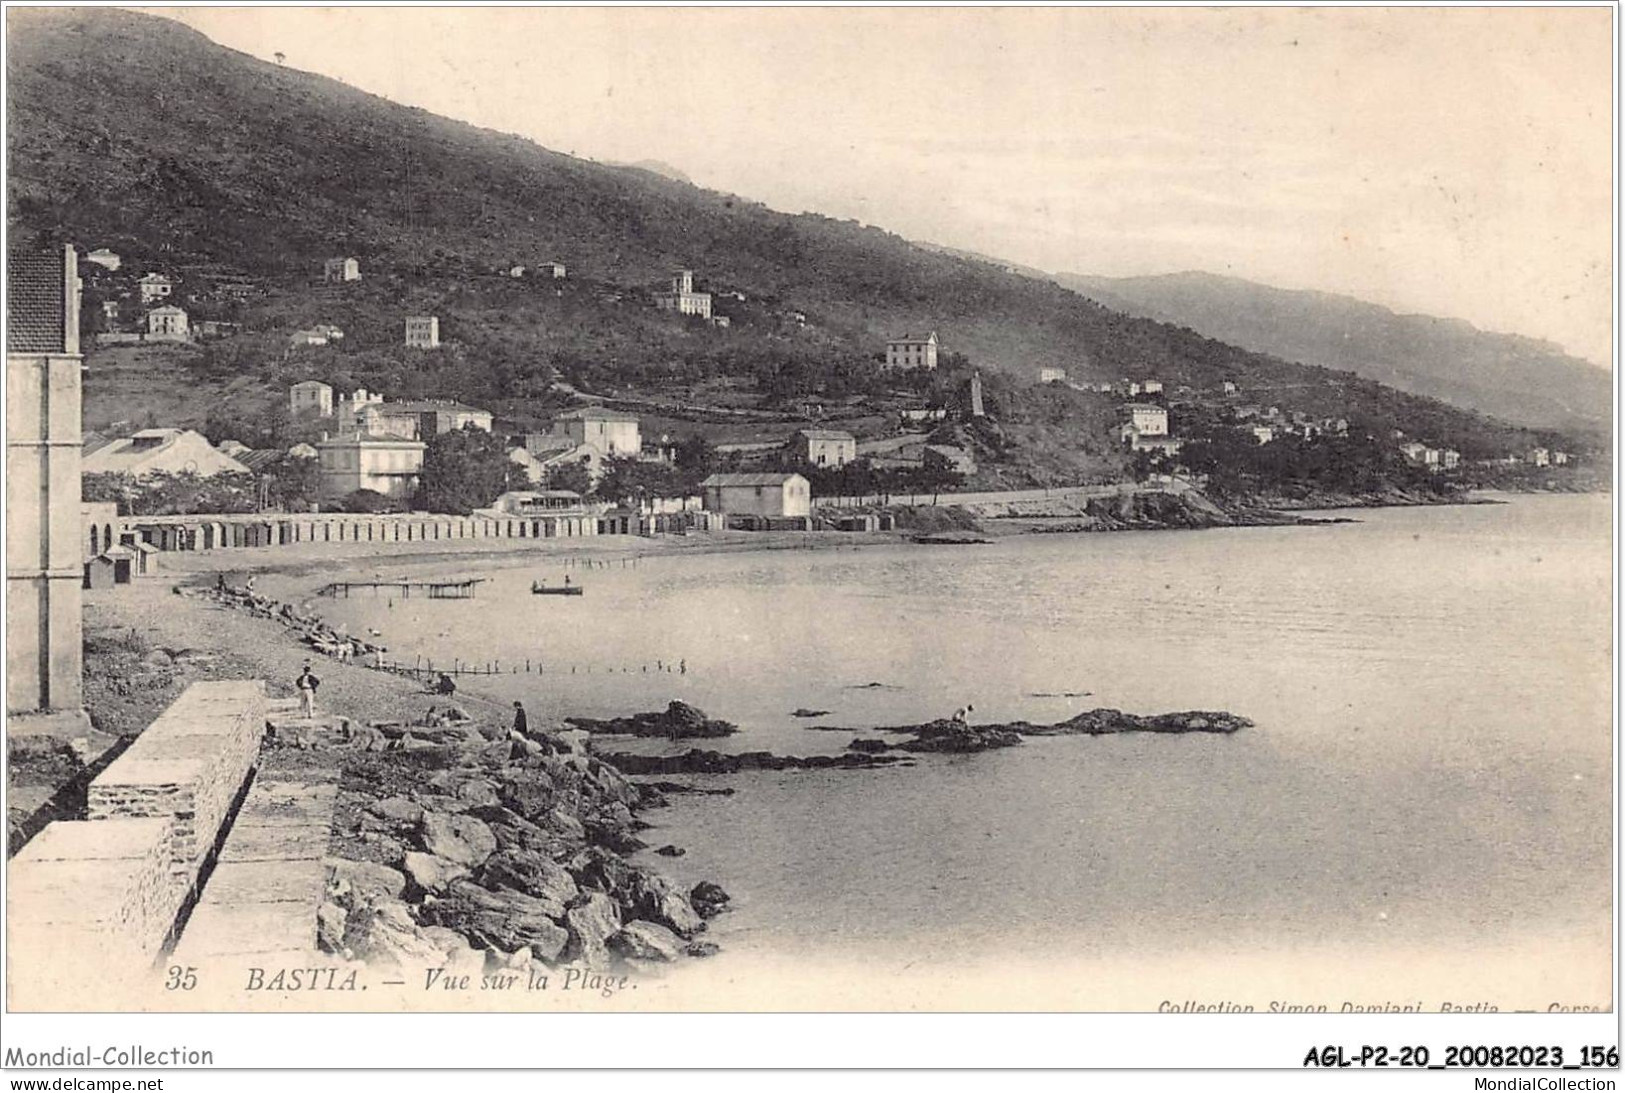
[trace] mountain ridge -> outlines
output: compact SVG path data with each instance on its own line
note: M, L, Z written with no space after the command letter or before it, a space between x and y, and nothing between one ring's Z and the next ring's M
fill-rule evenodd
M632 169L583 160L219 46L187 26L115 8L12 11L8 25L10 224L20 235L114 248L136 269L165 268L205 282L214 267L244 274L264 288L263 298L222 315L243 323L244 336L196 349L177 380L211 391L258 382L272 395L294 379L321 378L412 397L431 394L489 403L542 398L560 374L579 386L666 388L722 377L749 377L774 399L828 397L874 379L886 336L905 329L938 329L947 353L1028 384L1041 366L1063 366L1075 380L1154 376L1203 391L1235 379L1305 413L1343 415L1483 453L1517 451L1535 435L1426 398L1412 398L1349 375L1240 349L1186 329L1117 312L1058 284L852 221L773 211L763 204ZM653 296L676 266L691 267L733 325L725 332L654 309ZM426 357L400 348L402 314L438 313L447 349ZM346 329L343 345L289 355L286 333L319 322ZM315 283L324 257L358 255L364 279L341 290ZM545 259L564 261L571 279L559 286L510 280L504 271Z
M1232 344L1292 360L1350 371L1414 393L1438 398L1530 427L1600 429L1609 425L1612 381L1606 369L1568 353L1555 342L1513 333L1487 331L1463 319L1398 310L1350 295L1319 290L1282 288L1226 274L1191 270L1132 278L1060 273L1056 281L1116 309L1159 321L1176 323Z

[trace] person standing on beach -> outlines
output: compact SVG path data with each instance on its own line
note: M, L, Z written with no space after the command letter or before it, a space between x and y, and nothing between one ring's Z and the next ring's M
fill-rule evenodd
M522 702L516 700L513 704L514 710L514 716L512 730L522 736L528 736L528 718Z
M315 697L320 681L312 672L308 660L304 665L301 673L295 682L300 696L302 717L308 720L315 717Z

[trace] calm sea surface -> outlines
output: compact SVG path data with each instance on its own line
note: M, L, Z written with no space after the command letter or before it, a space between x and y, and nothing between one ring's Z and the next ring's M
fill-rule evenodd
M814 731L813 723L867 728L937 717L973 702L976 720L1057 720L1098 705L1147 712L1206 707L1244 713L1258 725L1233 737L1035 738L1017 748L881 771L760 773L712 780L734 796L676 798L645 838L687 848L683 859L649 858L683 880L718 879L738 905L712 928L725 953L675 976L675 986L783 1008L894 998L923 1005L1022 1003L1005 976L1062 976L1032 989L1031 1005L1154 1007L1160 999L1234 997L1263 1007L1275 997L1436 1004L1473 991L1518 1007L1608 1002L1611 793L1610 501L1589 497L1521 497L1506 505L1356 512L1360 523L1328 527L1020 537L988 545L665 556L566 570L561 560L491 563L476 601L318 600L323 614L439 664L497 661L522 673L467 684L526 700L534 715L631 713L682 698L744 730L716 747L798 754L842 751L852 734ZM588 590L582 598L531 597L530 580L568 574ZM773 967L828 971L798 994ZM831 711L816 722L790 716L799 706Z

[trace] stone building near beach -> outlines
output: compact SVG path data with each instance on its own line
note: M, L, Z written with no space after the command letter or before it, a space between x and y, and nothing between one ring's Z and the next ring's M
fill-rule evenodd
M791 436L787 445L791 457L802 463L822 468L839 468L853 461L857 453L856 439L851 433L839 430L813 429L801 429Z
M796 473L763 472L759 473L721 473L711 475L701 483L705 510L731 515L743 515L773 518L790 517L808 517L810 513L810 484L806 478Z

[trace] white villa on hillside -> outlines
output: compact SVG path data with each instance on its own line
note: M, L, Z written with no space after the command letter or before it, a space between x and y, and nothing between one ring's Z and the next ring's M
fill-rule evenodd
M324 264L323 278L325 282L348 282L360 280L361 276L358 260L354 257L328 258Z
M857 453L856 439L851 433L837 430L813 429L801 429L790 437L787 446L793 457L803 463L819 467L839 468L853 461Z
M938 362L938 335L933 331L923 337L907 334L887 340L886 362L887 368L900 368L934 370Z
M304 416L327 417L332 415L334 406L333 387L320 381L308 380L290 386L290 413L296 417Z
M438 316L410 316L405 319L405 344L408 348L433 349L440 346Z
M148 341L188 341L191 337L187 313L179 307L167 305L150 310L146 316Z
M707 319L711 317L712 298L710 294L697 292L693 289L693 271L685 269L674 271L669 292L655 294L655 301L660 309L675 311L684 315L696 315Z

